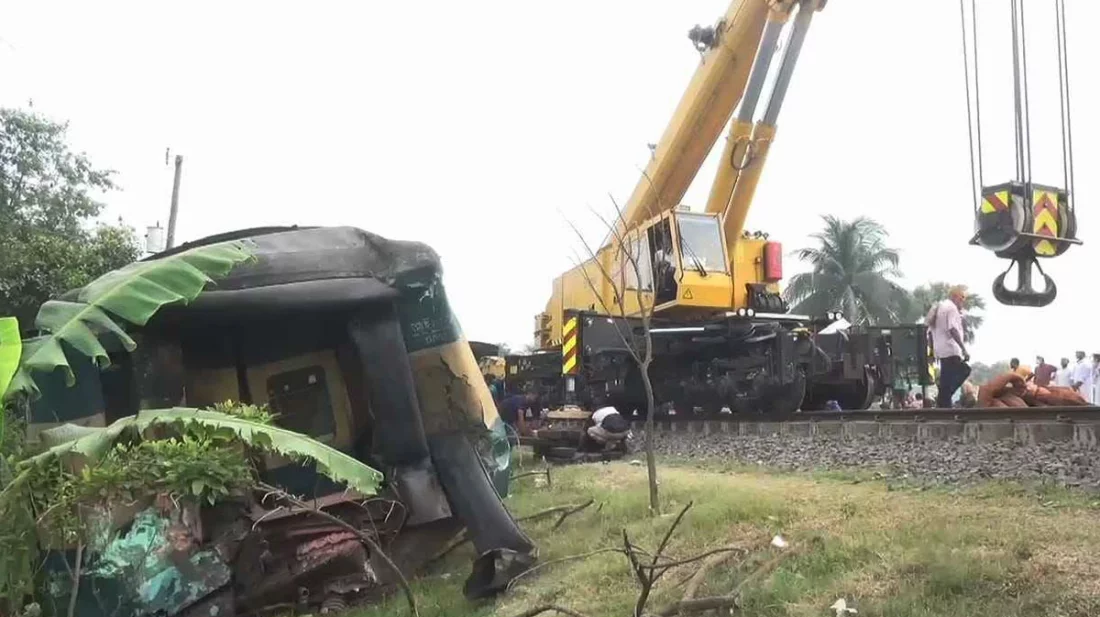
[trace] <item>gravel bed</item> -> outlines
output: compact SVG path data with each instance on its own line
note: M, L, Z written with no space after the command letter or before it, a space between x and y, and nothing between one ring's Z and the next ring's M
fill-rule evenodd
M891 440L868 436L843 440L834 438L750 437L721 434L705 435L661 432L656 435L656 449L659 454L681 458L721 460L793 471L865 469L881 472L885 478L912 480L923 483L964 484L990 479L1029 482L1048 482L1100 491L1100 453L1071 442L1055 442L1034 446L1023 445L1008 441L989 443L965 443L958 439L921 441ZM641 452L645 433L636 432L632 447L635 452Z

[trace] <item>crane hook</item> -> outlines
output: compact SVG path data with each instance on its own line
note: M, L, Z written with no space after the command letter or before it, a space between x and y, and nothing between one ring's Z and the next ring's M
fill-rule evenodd
M1007 306L1043 307L1052 303L1057 295L1057 287L1055 281L1045 273L1034 254L1023 254L1012 259L1008 269L996 277L993 284L993 294L996 300ZM1004 281L1014 264L1017 268L1016 289L1005 288ZM1037 269L1045 284L1044 290L1036 290L1032 285L1032 267Z

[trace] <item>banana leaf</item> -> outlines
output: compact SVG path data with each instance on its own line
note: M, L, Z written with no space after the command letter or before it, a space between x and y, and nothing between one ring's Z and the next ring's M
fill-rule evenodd
M382 478L382 474L356 459L305 435L276 426L254 422L218 412L188 408L172 408L155 410L143 410L136 415L119 419L107 427L93 428L82 427L68 433L76 438L54 445L42 453L26 459L19 464L20 473L13 486L21 485L33 468L68 455L79 455L92 464L108 452L120 435L130 429L140 432L155 424L197 423L217 429L222 428L231 430L246 444L285 456L310 459L316 462L318 472L365 495L376 495ZM58 432L52 441L57 442Z
M6 392L11 381L18 368L22 352L22 342L17 317L1 317L0 322L0 395Z
M214 279L227 275L237 265L255 258L251 244L246 241L230 241L200 247L158 259L134 263L104 275L84 287L74 300L50 300L41 307L34 323L46 334L23 342L22 364L6 393L25 392L33 399L41 395L29 372L62 370L68 386L75 384L75 376L64 352L63 342L90 358L101 370L111 364L103 339L113 339L129 352L137 345L124 329L124 322L142 327L164 305L192 302Z

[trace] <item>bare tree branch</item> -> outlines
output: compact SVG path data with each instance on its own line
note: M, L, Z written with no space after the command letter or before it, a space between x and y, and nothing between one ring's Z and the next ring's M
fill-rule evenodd
M582 262L579 266L581 272L590 290L596 297L605 313L609 315L613 314L604 301L597 287L588 274ZM614 329L620 340L636 362L640 363L641 361L633 347L632 343L622 331L621 327L617 322L613 322ZM608 276L605 270L594 256L592 261L596 261L599 268L604 276Z
M682 509L676 517L670 526L658 547L651 564L656 564L660 555L666 547L671 537L688 511L693 505L693 501L689 501Z
M604 548L581 554L568 556L541 563L534 566L516 575L507 585L507 589L511 590L520 579L544 568L561 563L583 559L601 554L612 553L624 553L623 549L611 547L612 548Z
M544 518L561 513L569 513L575 510L578 511L591 504L594 500L590 500L583 504L569 504L551 507L544 510L527 515L516 519L517 522L527 522Z
M551 531L557 530L564 522L566 518L587 508L594 503L594 499L589 499L588 501L569 510L562 513L560 517L555 524L551 527Z
M661 283L654 267L653 302L648 308L644 303L640 283L637 292L645 345L644 357L638 362L646 397L647 410L645 426L645 450L651 515L659 514L660 508L653 437L654 430L655 398L649 372L649 366L653 358L653 345L651 328L653 309L656 305ZM615 207L618 219L625 226L625 220L621 209L612 196L611 201ZM641 280L636 261L634 265L639 282ZM643 175L652 186L652 181L644 170ZM637 352L632 350L634 357L638 360ZM657 198L660 206L658 191Z

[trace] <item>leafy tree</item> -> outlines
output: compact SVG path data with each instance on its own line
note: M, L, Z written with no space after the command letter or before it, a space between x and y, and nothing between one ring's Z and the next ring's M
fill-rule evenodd
M924 318L933 305L947 298L952 285L945 282L933 282L916 287L909 295L908 301L902 312L905 323L912 323L923 322ZM965 343L972 343L976 332L983 322L983 318L980 312L985 310L985 301L979 294L969 293L963 307L964 311L963 319L964 339Z
M15 315L25 327L31 327L38 307L48 299L71 289L83 286L100 275L135 260L140 253L134 231L120 223L113 226L93 223L104 207L96 197L114 188L111 171L95 169L83 153L73 153L66 141L66 124L57 123L31 111L0 109L0 315Z
M794 312L818 315L834 310L840 310L847 320L856 324L896 323L907 303L907 292L893 280L900 277L898 251L885 245L888 234L882 225L866 217L845 221L830 215L824 215L824 230L812 236L817 242L817 246L804 248L796 251L797 258L812 265L812 272L798 274L792 277L784 293Z

